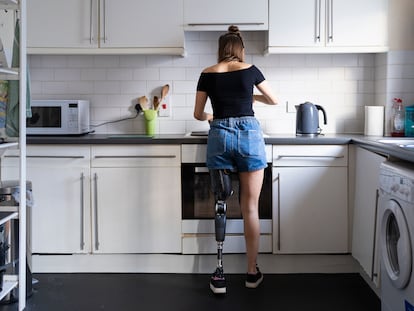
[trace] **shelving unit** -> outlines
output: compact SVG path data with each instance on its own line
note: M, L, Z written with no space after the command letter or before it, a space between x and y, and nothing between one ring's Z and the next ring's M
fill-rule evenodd
M19 21L20 34L19 47L19 68L8 68L4 66L0 68L0 80L19 80L19 136L17 140L13 139L9 142L3 138L0 143L0 156L9 148L19 148L19 187L20 191L19 198L19 205L16 212L16 207L7 207L2 206L0 209L0 225L13 219L18 219L19 223L19 250L18 275L4 275L3 288L0 294L0 300L2 299L14 289L18 286L18 311L24 310L26 305L26 126L26 96L27 74L26 37L26 0L0 0L0 9L12 10L16 11Z
M12 80L19 79L19 74L18 69L8 68L0 68L0 74L3 74L3 78L0 80ZM7 76L10 75L12 76Z
M0 225L1 225L12 219L16 218L18 216L18 212L2 212L4 211L0 212Z
M3 289L0 293L0 300L2 299L15 288L17 287L19 283L18 281L18 277L14 275L5 275L3 281ZM24 310L22 309L21 309L19 306L19 310Z

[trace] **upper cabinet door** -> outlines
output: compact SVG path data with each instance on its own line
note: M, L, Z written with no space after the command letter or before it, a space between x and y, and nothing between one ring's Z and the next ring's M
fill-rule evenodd
M69 1L63 0L31 0L27 2L27 48L89 48L98 46L97 35L97 26L98 0L73 0Z
M325 2L320 0L270 0L269 3L269 46L320 46L324 45L325 21L324 17L325 7Z
M148 1L144 0L51 0L30 0L28 4L28 53L50 53L59 54L82 53L122 54L126 53L137 54L141 53L156 54L184 54L183 7L183 0L171 0L167 1L157 0Z
M240 30L268 30L268 0L243 1L235 0L228 0L224 1L220 0L184 0L184 26L186 30L204 30L208 31L213 30L227 30L229 25L237 25Z
M292 0L288 1L282 0L269 0L269 52L281 53L298 52L320 52L324 53L339 52L383 52L387 50L387 24L388 0Z
M183 0L153 0L149 1L139 0L102 0L101 9L101 37L100 39L101 47L154 48L175 48L184 46L184 34L182 26L183 18Z
M387 46L387 26L388 4L387 0L327 0L327 7L328 23L327 30L327 46L362 46L366 47Z

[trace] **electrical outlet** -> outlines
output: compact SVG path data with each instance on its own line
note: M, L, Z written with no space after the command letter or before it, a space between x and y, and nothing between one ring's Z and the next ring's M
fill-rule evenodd
M295 107L296 105L292 102L286 101L286 112L289 113L296 113L296 107Z
M171 96L169 95L167 95L161 102L159 107L158 114L159 117L170 117L171 113Z

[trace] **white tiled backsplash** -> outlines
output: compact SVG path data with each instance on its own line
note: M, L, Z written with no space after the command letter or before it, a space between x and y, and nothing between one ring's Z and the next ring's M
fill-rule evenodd
M32 99L89 99L91 103L91 124L97 125L105 122L135 116L134 107L139 96L145 95L152 100L154 95L160 96L161 87L165 84L170 84L171 106L171 116L158 118L157 132L161 134L184 133L194 130L203 130L209 128L207 123L194 120L193 111L196 84L202 69L215 63L218 32L186 32L186 57L151 55L29 55ZM390 105L390 98L398 96L414 104L414 52L394 52L386 54L303 54L263 55L265 36L263 32L245 32L244 36L246 45L246 61L260 68L278 96L280 104L276 106L269 106L262 104L255 105L254 110L265 132L274 133L295 133L295 105L308 101L323 106L327 113L328 125L321 125L324 133L362 133L364 126L364 105ZM134 119L102 125L95 128L96 133L144 133L144 121L141 115ZM208 111L212 109L208 103Z

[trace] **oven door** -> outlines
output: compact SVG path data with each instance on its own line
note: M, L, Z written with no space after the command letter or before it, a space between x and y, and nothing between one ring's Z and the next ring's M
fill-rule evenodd
M181 169L182 191L182 219L214 219L215 215L215 202L214 195L211 189L210 182L210 177L208 169L205 164L197 163L182 163ZM272 219L272 176L271 163L265 170L264 179L259 202L259 219ZM226 200L227 206L227 212L226 214L228 219L242 219L239 203L239 183L237 173L231 174L232 181L233 195Z
M184 254L212 254L217 252L217 244L215 240L215 230L214 226L215 208L214 194L211 190L209 172L204 163L182 163L182 245ZM244 228L240 207L238 202L239 192L239 183L237 173L231 174L232 180L233 195L227 201L227 211L226 236L224 246L224 253L245 253ZM259 204L260 231L261 231L259 252L264 253L272 253L272 176L271 163L265 170L265 174Z

